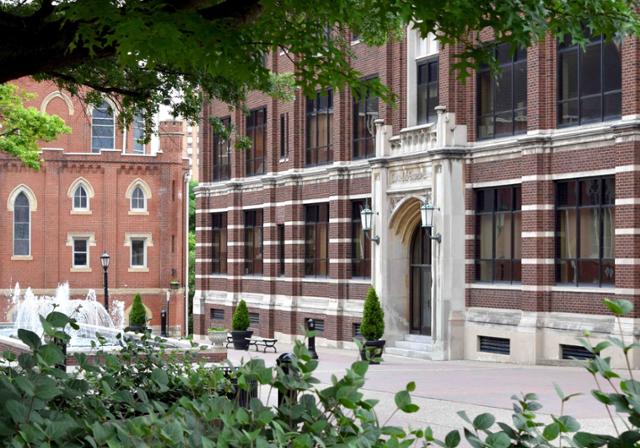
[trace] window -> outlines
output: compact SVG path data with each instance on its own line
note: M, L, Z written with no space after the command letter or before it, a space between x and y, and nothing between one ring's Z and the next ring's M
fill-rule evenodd
M522 226L521 215L521 186L509 186L476 190L476 280L484 282L521 282L521 230Z
M278 276L285 276L285 228L284 224L277 224L278 248Z
M252 274L261 275L263 270L263 214L262 210L248 210L244 212L244 241L245 261L244 259L245 274Z
M280 116L280 125L279 130L280 142L280 158L284 159L288 157L288 132L289 128L288 123L289 120L288 113L281 113Z
M212 273L227 273L227 213L214 213L212 216Z
M88 247L88 238L78 238L73 240L73 267L87 267L89 258L88 255L89 250Z
M492 138L519 134L527 131L527 81L526 50L518 50L512 53L510 44L499 44L495 50L495 56L498 61L500 71L496 73L491 72L488 66L484 65L478 70L477 81L478 113L477 125L479 138Z
M604 177L556 182L556 282L578 285L613 285L615 280L614 236L615 224L615 177Z
M14 224L13 247L13 255L18 256L30 256L30 204L25 192L20 192L16 197L14 204Z
M213 180L215 181L226 180L230 178L231 143L229 138L215 133L213 135ZM222 125L228 130L231 126L231 120L229 116L221 119Z
M133 145L133 154L144 154L144 137L145 139L144 130L145 130L144 117L139 113L134 115L133 122L133 136L134 140Z
M307 166L320 165L332 162L333 158L332 141L333 99L333 91L330 89L324 92L318 92L314 98L307 98L306 105L306 136L305 163Z
M417 120L418 124L431 123L436 121L437 116L435 108L438 104L438 60L433 60L422 63L417 66L418 78L417 92L418 96L417 107Z
M621 114L621 59L619 46L613 42L609 43L604 42L602 36L589 38L584 51L577 45L572 45L570 36L558 44L558 124L569 126L618 118Z
M115 146L115 124L113 115L109 105L104 101L100 106L94 107L92 114L92 152L100 152L101 149L113 149Z
M378 117L378 97L373 95L368 88L362 96L354 96L353 101L353 159L358 159L372 157L375 153L375 129L374 122Z
M131 267L146 267L146 255L145 244L146 240L141 238L131 238Z
M367 278L371 276L371 261L370 257L371 250L369 241L362 230L360 211L365 208L366 202L363 200L352 201L352 224L351 228L352 234L352 277L365 277Z
M249 314L249 321L251 326L259 325L260 317L259 313L251 312Z
M305 275L310 276L328 276L328 253L329 243L328 238L329 208L328 204L316 204L305 206Z
M246 175L249 176L265 173L264 163L266 148L267 113L266 108L261 108L250 112L246 119L246 134L251 140L251 147L246 152Z
M140 186L136 186L133 191L131 197L131 210L146 210L145 197L144 192Z
M73 196L73 210L89 210L88 201L88 195L86 189L83 185L78 185L75 190Z
M210 318L213 320L224 320L225 313L225 309L221 309L211 308L210 311Z

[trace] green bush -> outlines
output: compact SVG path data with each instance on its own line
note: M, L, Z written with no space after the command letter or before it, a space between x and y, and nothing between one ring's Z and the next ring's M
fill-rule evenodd
M129 315L129 326L146 326L147 320L146 311L142 302L140 294L138 292L134 297L131 309Z
M368 291L364 306L363 316L360 328L361 333L365 339L370 341L382 338L384 331L384 313L377 295L375 289L371 287Z
M249 315L248 309L245 301L241 299L236 308L233 314L232 319L232 331L245 331L249 328L250 324Z

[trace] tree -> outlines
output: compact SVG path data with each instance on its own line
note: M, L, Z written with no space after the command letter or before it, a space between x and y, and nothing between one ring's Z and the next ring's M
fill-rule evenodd
M9 84L0 84L0 150L17 157L30 167L39 168L39 149L37 144L38 140L49 141L54 140L58 134L71 131L59 117L45 114L32 107L25 107L23 102L31 98L30 94L19 91L16 86Z
M241 299L236 308L233 314L232 319L232 331L245 331L249 328L250 324L248 309L245 301Z
M215 98L238 106L249 90L260 90L276 96L290 93L294 85L309 93L325 87L345 87L362 88L361 75L350 64L351 54L347 30L352 30L365 44L378 45L399 35L407 24L414 22L423 35L434 31L441 44L460 44L459 76L468 74L464 69L492 58L491 45L477 46L477 31L488 27L493 29L496 40L525 48L549 33L557 37L569 34L583 42L582 27L586 23L594 33L611 37L639 33L640 23L634 0L411 0L336 0L321 2L314 0L127 0L107 2L102 0L6 0L0 3L0 84L29 74L40 80L50 79L74 93L83 94L90 103L100 102L99 93L114 96L122 110L118 120L128 124L136 112L144 110L148 128L160 104L171 105L175 113L194 120L198 119L203 98ZM295 62L295 73L288 76L274 75L264 63L264 56L273 51L282 51ZM392 101L388 90L376 81L369 81L375 92ZM180 98L176 100L171 96L180 91ZM94 90L78 89L83 84Z
M129 326L146 326L147 321L146 312L141 297L138 292L134 297L131 309L129 315Z
M367 294L364 305L363 316L360 328L360 332L366 340L371 341L380 339L384 333L384 312L380 304L378 297L374 288L370 287Z

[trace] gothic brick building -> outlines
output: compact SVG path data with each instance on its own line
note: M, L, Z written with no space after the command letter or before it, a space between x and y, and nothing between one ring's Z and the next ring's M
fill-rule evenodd
M496 76L483 67L462 83L450 69L455 47L439 48L433 39L421 39L409 28L404 39L375 49L353 41L354 65L366 77L378 77L399 96L395 109L371 96L355 97L348 90L320 92L312 99L298 94L292 103L280 103L256 92L248 97L248 116L215 102L203 109L203 122L218 116L254 141L251 150L237 151L202 125L200 178L202 183L197 194L197 288L194 309L195 332L203 333L208 326L229 326L232 311L239 298L247 300L256 332L285 339L300 333L305 318L318 318L326 344L345 345L357 334L365 293L370 284L376 287L384 307L388 352L437 359L476 359L545 364L583 355L575 339L588 329L596 341L621 332L603 304L604 297L628 299L640 306L640 89L636 82L640 73L640 45L636 39L608 43L593 35L585 50L550 38L517 53L501 45L495 49L502 71ZM380 237L377 244L362 232L359 212L366 204L375 212L371 235ZM639 309L623 320L622 333L629 341L637 335ZM420 206L427 201L436 207L433 227L421 227ZM285 54L270 57L271 70L285 72L292 68Z
M55 141L42 144L42 164L39 171L29 169L13 158L0 153L0 196L7 209L0 219L0 283L7 298L16 282L23 288L31 287L36 294L52 294L59 283L69 282L72 297L84 297L89 289L95 289L98 300L103 301L103 271L99 258L104 251L110 255L109 276L110 301L123 300L127 313L135 293L140 293L151 318L151 326L159 329L161 309L167 307L171 331L175 334L183 334L185 326L186 245L185 182L189 163L182 158L182 131L179 123L164 122L160 131L160 148L157 152L138 140L142 135L141 121L137 119L131 129L119 129L106 103L99 108L91 108L51 84L19 79L16 85L37 95L29 104L42 111L60 116L71 129L71 133L62 135ZM0 304L4 317L11 314L10 304L8 298Z

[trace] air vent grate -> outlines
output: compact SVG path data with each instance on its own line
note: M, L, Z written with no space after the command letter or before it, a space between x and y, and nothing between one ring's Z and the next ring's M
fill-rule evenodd
M210 311L210 315L211 319L216 320L224 320L224 314L225 316L224 309L220 309L212 308Z
M567 345L561 344L560 347L561 352L561 356L563 360L583 360L594 359L594 354L589 351L585 348L581 346L571 345Z
M249 313L249 320L251 325L255 325L259 324L259 313Z
M510 339L486 336L479 336L479 351L483 352L506 355L510 355Z

